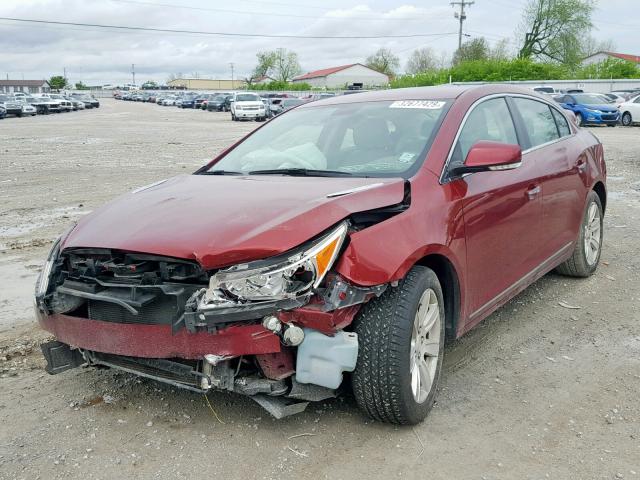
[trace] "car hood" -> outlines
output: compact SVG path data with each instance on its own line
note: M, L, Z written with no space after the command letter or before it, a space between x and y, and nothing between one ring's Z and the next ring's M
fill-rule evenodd
M591 105L593 104L584 104L583 106L588 109L593 110L598 110L604 112L616 112L618 111L616 106L605 104Z
M182 175L121 196L81 219L63 244L63 248L84 247L105 248L147 253L196 260L206 269L219 268L237 263L266 258L289 250L316 236L351 214L400 203L404 196L404 179L266 176L226 176Z

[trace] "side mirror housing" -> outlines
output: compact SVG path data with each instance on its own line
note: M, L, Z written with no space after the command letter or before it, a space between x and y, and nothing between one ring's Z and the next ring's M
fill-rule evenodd
M467 155L464 165L454 168L452 173L456 176L471 173L490 171L510 170L520 167L522 160L522 151L520 146L518 145L489 141L479 141L472 146Z

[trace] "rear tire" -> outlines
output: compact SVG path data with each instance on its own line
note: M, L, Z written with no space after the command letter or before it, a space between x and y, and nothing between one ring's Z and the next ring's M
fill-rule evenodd
M632 125L633 121L632 116L630 112L625 112L622 117L622 125L624 126L628 126Z
M596 192L591 191L587 198L587 204L578 237L572 257L556 268L557 272L563 275L585 278L592 275L596 270L600 259L603 235L603 211L600 199Z
M363 306L354 323L354 331L358 334L359 348L357 364L352 377L352 384L355 397L360 408L373 419L383 422L406 425L417 424L425 418L433 406L442 365L445 328L444 322L445 316L443 296L439 280L433 271L423 266L414 266L397 287L388 289L383 295L370 301Z

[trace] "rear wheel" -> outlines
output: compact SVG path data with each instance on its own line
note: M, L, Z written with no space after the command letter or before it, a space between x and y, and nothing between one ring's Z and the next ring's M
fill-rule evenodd
M442 290L435 272L425 267L415 265L397 287L391 288L378 298L372 300L363 307L354 325L355 331L358 335L359 348L357 365L352 377L353 392L360 408L375 420L398 424L417 424L426 417L433 405L442 364L445 328L444 324L445 314Z
M622 125L626 126L630 126L633 122L631 113L629 112L625 112L622 117Z
M577 277L587 277L593 274L596 270L600 259L603 234L603 211L601 202L599 197L593 190L588 195L587 205L574 251L572 257L562 264L557 269L558 273L565 275Z

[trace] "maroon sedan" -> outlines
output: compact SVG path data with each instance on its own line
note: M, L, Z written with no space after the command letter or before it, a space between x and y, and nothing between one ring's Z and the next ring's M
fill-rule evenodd
M606 192L603 147L590 132L578 128L557 105L530 91L507 86L458 87L449 86L362 93L302 105L260 127L192 175L181 175L131 192L84 217L55 243L36 287L38 321L59 340L42 346L51 374L84 364L117 368L194 391L227 390L250 396L278 417L301 411L309 402L335 396L343 383L349 383L361 408L376 420L409 425L424 420L433 403L442 363L445 338L456 339L541 276L554 269L565 275L587 277L597 269L601 250Z

